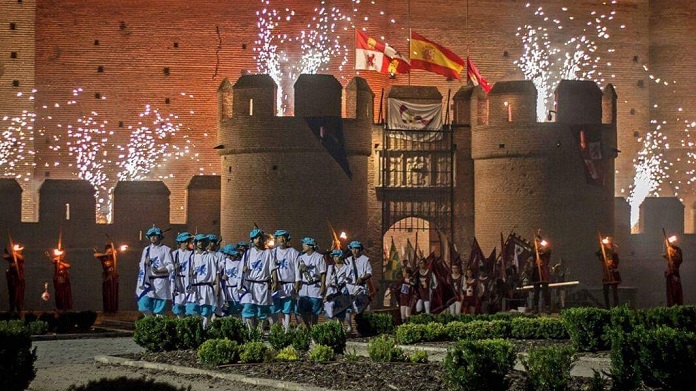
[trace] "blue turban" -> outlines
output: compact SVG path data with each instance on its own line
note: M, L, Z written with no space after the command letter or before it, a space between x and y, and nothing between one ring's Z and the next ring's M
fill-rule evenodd
M207 235L203 234L198 234L194 237L194 241L197 242L201 241L205 242L209 242L209 239Z
M149 229L146 234L147 237L156 236L163 236L163 233L161 229L157 227L153 227Z
M290 240L291 237L289 233L285 230L279 229L272 235L275 237L282 236L284 236L288 239L286 240Z
M192 237L192 235L188 232L182 232L178 234L175 240L178 243L183 243L189 241Z
M249 234L249 239L252 240L259 236L263 236L264 234L263 230L262 230L259 228L254 228Z
M208 238L210 242L216 243L216 244L220 242L221 240L217 235L213 234L208 234L207 237Z
M343 255L343 251L339 249L334 249L336 250L331 251L330 255L333 259L334 256L342 257Z
M236 244L237 247L244 247L248 248L249 246L245 241L241 241Z
M236 246L232 244L226 244L221 250L222 253L232 256L234 256L238 254Z
M363 245L358 241L352 241L348 246L349 249L363 249Z
M315 249L317 248L317 244L315 240L315 239L307 237L303 239L302 240L302 244L304 244L315 248Z

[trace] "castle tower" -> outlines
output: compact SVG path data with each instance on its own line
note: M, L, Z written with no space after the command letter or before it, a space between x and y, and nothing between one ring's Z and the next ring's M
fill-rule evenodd
M594 285L599 279L600 267L584 267L589 262L596 262L594 254L598 230L605 235L612 234L614 217L613 179L616 144L616 124L603 125L601 121L602 93L593 82L562 82L557 91L557 123L537 123L535 113L536 91L531 81L496 83L489 95L489 125L472 124L472 156L474 160L475 194L475 234L485 252L499 244L500 234L514 231L529 239L539 228L552 245L554 264L563 258L572 269L573 277ZM594 184L589 183L584 159L580 149L580 135L581 131L593 158L592 163L601 168L601 178Z
M370 153L371 121L344 119L340 117L342 93L340 83L331 75L301 75L295 87L295 117L276 117L271 110L255 110L252 116L237 116L238 91L244 95L243 100L266 101L276 86L263 75L241 77L233 89L234 114L232 118L221 123L222 144L219 150L222 160L221 191L221 218L220 227L222 236L228 243L248 238L248 234L254 223L270 233L279 228L287 229L295 239L292 243L299 248L298 240L305 236L315 237L323 249L330 246L331 235L327 222L331 222L337 229L345 230L352 238L366 240L360 236L367 225L367 160ZM358 93L348 100L349 107L359 107L372 92L361 86ZM259 86L263 88L238 88L238 86Z

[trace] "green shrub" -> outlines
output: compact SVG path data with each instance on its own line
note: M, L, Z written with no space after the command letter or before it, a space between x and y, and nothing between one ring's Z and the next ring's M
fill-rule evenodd
M457 320L457 316L452 314L447 310L442 312L435 316L435 322L436 322L440 324L445 325L453 321Z
M299 326L294 329L293 334L293 338L291 346L300 352L307 352L309 349L311 341L311 337L310 330L303 326Z
M609 312L611 329L616 330L620 330L625 333L629 333L633 331L635 327L640 325L642 323L641 318L643 318L643 313L630 309L626 304L622 306L614 307Z
M521 359L522 363L527 373L527 381L533 390L538 391L563 391L567 389L571 378L570 372L572 368L577 360L576 352L574 348L567 346L550 346L546 347L533 348L529 352L528 357Z
M679 330L689 331L693 329L693 325L696 324L696 306L673 306L671 307L658 307L637 311L637 316L640 323L644 325L647 329L652 329L661 326L667 326Z
M603 391L608 388L609 383L606 377L599 371L593 369L593 375L589 383L586 387L584 391Z
M466 326L467 322L459 321L454 321L445 325L445 332L449 341L457 341L467 339L467 328Z
M447 338L447 333L444 324L440 323L433 322L426 325L425 329L424 338L427 341L438 341L443 340Z
M565 324L566 329L577 350L582 352L604 350L608 349L608 341L605 337L606 332L605 329L610 323L610 314L607 310L596 308L570 308L561 312L561 317Z
M97 381L93 380L84 385L79 386L73 385L68 388L68 391L131 391L135 390L142 391L191 391L191 385L187 388L182 387L178 388L168 383L157 382L153 379L146 379L144 376L140 379L132 379L125 376L115 378L103 378Z
M519 317L511 318L510 325L510 336L519 339L567 339L568 335L564 321L559 318L543 317L537 318Z
M397 327L396 332L396 340L401 344L412 344L423 341L425 337L427 326L426 324L414 323L407 323L401 325Z
M397 346L394 338L386 335L382 335L371 339L368 343L368 354L371 360L378 362L389 362L404 361L404 353L402 349Z
M468 335L470 339L484 339L507 338L510 336L510 321L506 320L502 320L480 321L476 320L466 324L465 326L468 330Z
M248 342L241 346L240 361L244 363L259 363L263 362L267 354L267 349L268 349L264 343L259 341L252 341Z
M205 341L206 337L205 330L203 329L202 318L198 317L188 317L180 319L175 319L176 325L176 341L177 349L183 350L192 349L197 349Z
M30 329L20 320L12 320L10 321L0 321L0 389L10 391L26 389L35 377L36 371L34 365L36 358L36 348L32 348L32 342L30 336Z
M175 350L177 347L177 338L176 334L177 322L173 319L166 317L155 317L151 316L140 319L135 322L134 341L140 346L152 352Z
M384 314L368 312L365 312L360 315L355 317L356 327L359 334L364 337L368 337L383 334L392 334L394 331L394 320L391 314Z
M540 339L568 339L569 337L565 324L563 320L559 318L546 317L542 317L536 319L537 324L540 331Z
M647 386L668 390L693 390L696 383L696 334L663 326L646 332L640 347L640 363L642 379Z
M208 338L218 339L222 339L226 338L230 340L235 341L239 344L242 344L247 341L248 335L248 327L242 323L242 322L239 318L227 317L222 318L217 318L211 322L207 330Z
M221 365L239 362L240 348L237 342L226 339L209 339L201 344L197 352L199 362L206 368L212 368Z
M291 346L287 346L279 351L275 358L277 361L286 362L290 362L297 361L301 358L297 350Z
M57 331L57 318L54 312L44 312L39 316L38 320L46 322L48 325L48 331Z
M275 324L271 326L269 335L268 340L273 349L279 351L291 345L295 334L293 329L290 329L286 332L284 327L280 324Z
M634 390L639 388L641 384L640 361L641 340L645 337L645 329L641 326L631 332L626 332L617 328L610 329L611 351L610 356L611 362L609 375L612 380L614 390Z
M466 391L483 390L502 391L508 389L508 382L505 377L514 365L516 356L514 346L510 341L499 339L495 340L489 340L473 341L465 340L457 342L453 347L449 348L443 364L445 370L444 379L449 385L451 389Z
M464 323L468 323L481 317L482 315L465 314L461 314L457 316L455 321L461 322Z
M48 323L43 321L32 321L27 324L28 329L29 328L31 335L42 335L47 333L48 329Z
M408 323L411 324L427 324L436 321L436 316L432 314L424 313L419 314L413 315L408 318Z
M414 350L409 357L409 361L413 363L427 363L428 361L428 353L424 350Z
M313 326L310 331L312 339L315 343L331 347L336 354L342 354L345 350L347 337L340 322L336 321L327 321L327 322Z
M329 346L319 344L315 344L309 352L309 360L315 362L328 362L334 359L334 349Z

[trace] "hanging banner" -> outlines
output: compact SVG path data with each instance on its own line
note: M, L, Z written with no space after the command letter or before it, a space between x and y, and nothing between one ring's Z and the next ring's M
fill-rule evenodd
M393 98L388 98L388 112L387 125L389 129L408 130L413 132L390 132L390 136L410 140L422 142L430 142L443 139L441 132L443 123L442 118L442 107L441 103L430 103L426 104L409 102Z

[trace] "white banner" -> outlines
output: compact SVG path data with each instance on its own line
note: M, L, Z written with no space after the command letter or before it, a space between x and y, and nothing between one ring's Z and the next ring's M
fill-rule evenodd
M390 136L394 137L423 142L437 141L442 139L442 134L438 132L442 130L442 107L441 103L426 104L409 102L393 98L388 98L388 112L387 125L389 129L396 129L418 131L424 132L390 132Z

